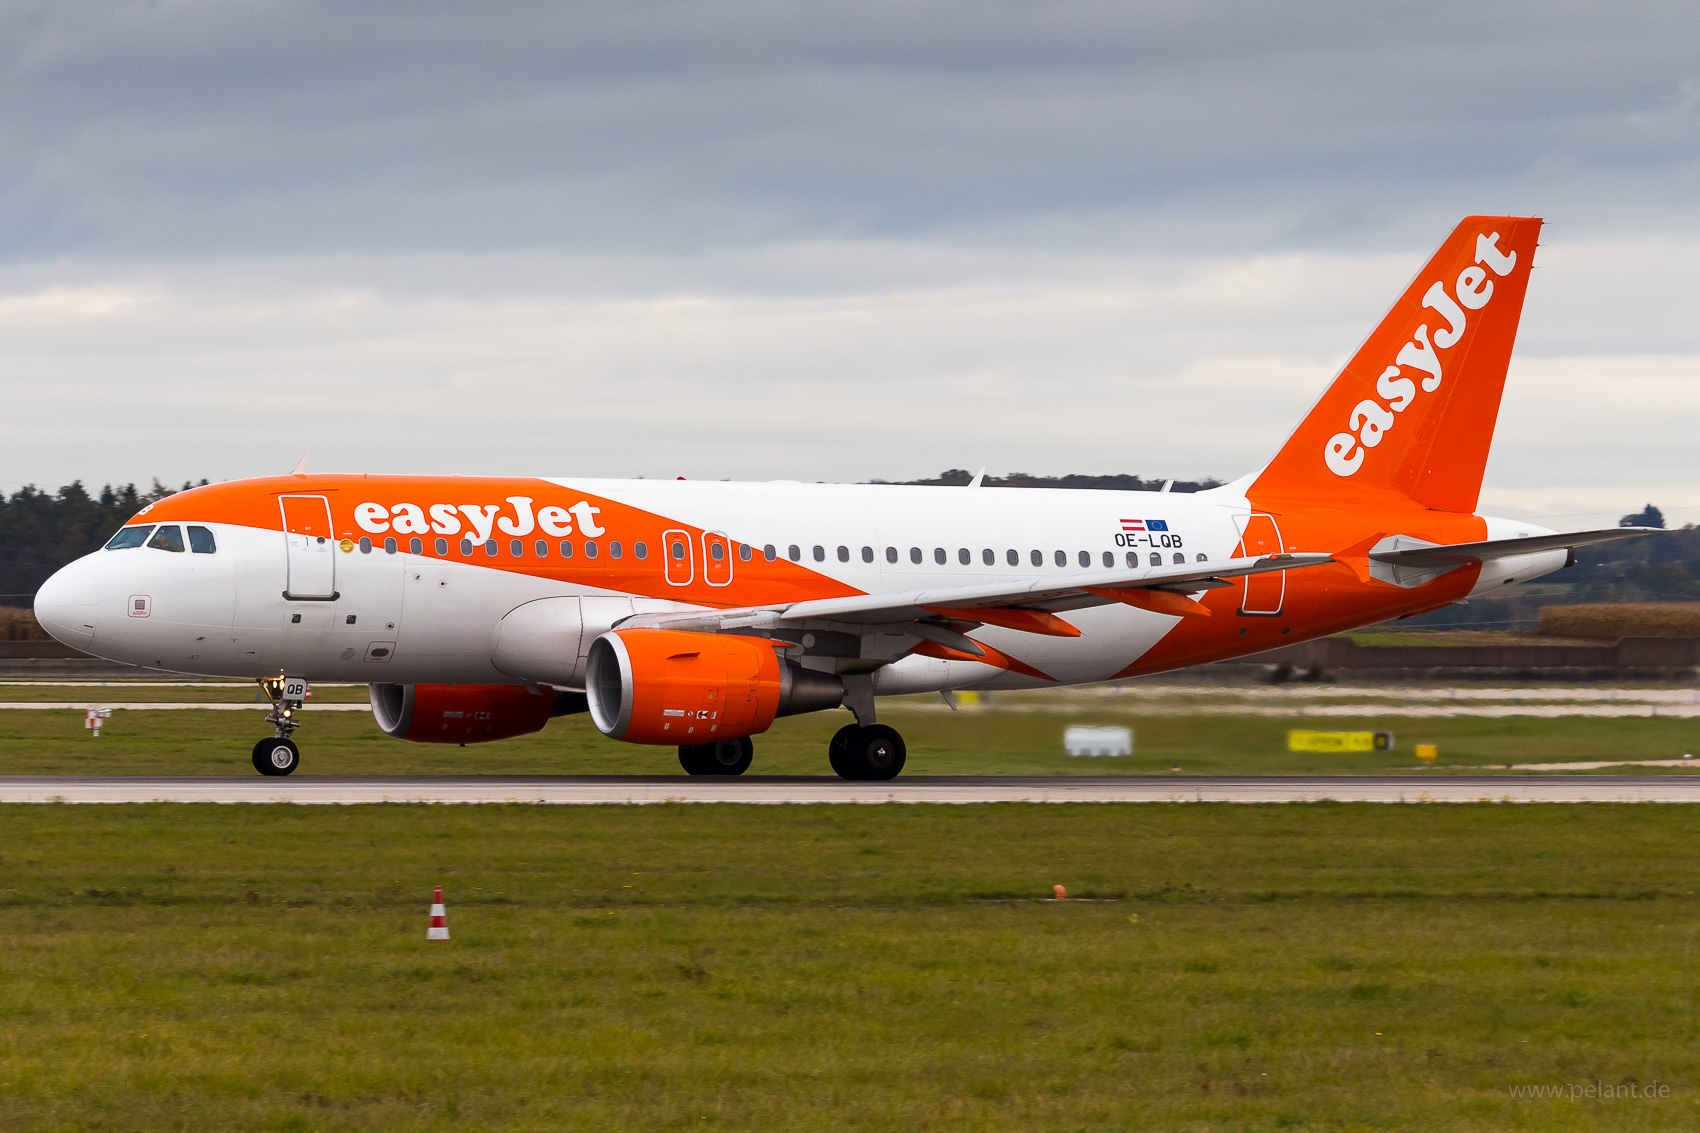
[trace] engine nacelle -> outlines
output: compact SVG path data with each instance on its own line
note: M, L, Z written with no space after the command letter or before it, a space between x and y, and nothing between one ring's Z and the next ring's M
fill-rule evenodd
M776 717L839 706L845 693L838 677L802 668L779 658L773 641L759 637L649 629L632 629L607 632L593 642L587 656L586 695L593 721L602 733L616 740L649 744L686 745L765 732Z
M583 694L537 686L535 693L520 685L371 684L370 692L373 714L380 729L390 736L418 742L461 744L492 741L540 731L550 718L586 710Z

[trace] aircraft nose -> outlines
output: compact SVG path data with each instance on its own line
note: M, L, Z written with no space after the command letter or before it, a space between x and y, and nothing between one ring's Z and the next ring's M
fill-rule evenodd
M34 600L34 612L42 627L58 641L79 649L87 648L93 640L98 591L94 574L84 563L73 563L56 572L39 589Z

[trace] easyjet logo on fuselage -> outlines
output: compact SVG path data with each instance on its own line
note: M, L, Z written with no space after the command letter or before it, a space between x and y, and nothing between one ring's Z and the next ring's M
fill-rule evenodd
M575 519L580 535L598 537L606 531L594 519L602 510L582 500L568 507L548 505L533 510L533 497L509 496L505 502L512 515L503 514L504 504L429 504L399 503L392 506L369 502L358 504L353 511L356 524L371 535L384 533L457 535L465 531L476 543L490 539L493 530L515 538L529 535L535 530L557 538L573 534Z
M1347 420L1348 431L1334 434L1325 444L1324 460L1331 473L1348 478L1363 465L1366 450L1378 446L1397 419L1417 399L1417 383L1402 373L1405 366L1422 373L1421 390L1430 394L1442 385L1443 373L1440 351L1452 348L1462 337L1467 325L1466 311L1479 311L1487 305L1495 288L1481 264L1502 278L1516 265L1516 252L1506 253L1498 249L1499 232L1477 236L1474 264L1464 269L1457 278L1452 296L1443 282L1435 281L1424 294L1422 307L1432 309L1449 324L1430 335L1428 323L1421 324L1376 382L1376 391L1386 402L1366 398L1355 405Z

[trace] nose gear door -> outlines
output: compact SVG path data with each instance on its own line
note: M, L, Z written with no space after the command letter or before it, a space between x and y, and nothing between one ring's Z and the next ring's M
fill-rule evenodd
M281 495L279 499L286 538L288 575L284 597L293 600L334 600L339 596L335 589L335 544L328 498L320 495Z

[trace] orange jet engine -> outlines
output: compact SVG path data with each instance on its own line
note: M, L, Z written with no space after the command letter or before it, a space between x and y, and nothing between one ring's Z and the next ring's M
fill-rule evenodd
M370 686L373 714L381 730L390 736L418 742L463 744L498 740L539 731L553 717L586 710L582 694L537 685L534 692L523 685L447 684L399 685L374 683Z
M650 629L608 631L592 643L587 659L586 694L593 721L604 735L627 742L664 745L691 745L764 732L776 717L835 707L842 702L844 688L838 677L785 662L775 651L788 643L750 636Z

